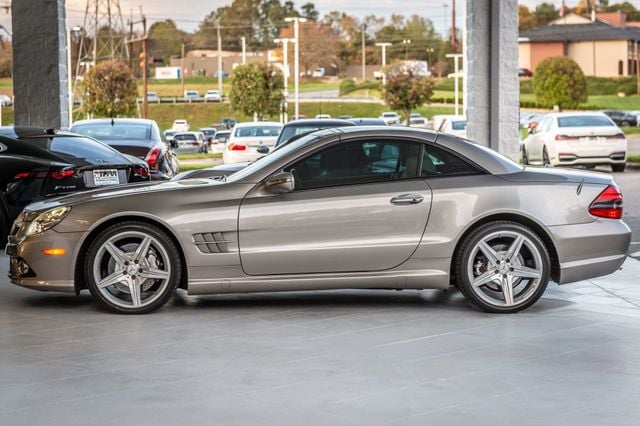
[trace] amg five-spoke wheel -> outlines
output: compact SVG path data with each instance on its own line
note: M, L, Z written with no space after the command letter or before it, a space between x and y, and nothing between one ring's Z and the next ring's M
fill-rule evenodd
M532 230L520 224L511 222L495 222L480 227L470 234L461 245L462 253L459 257L456 272L459 286L466 298L484 310L492 312L516 312L529 306L539 299L546 288L549 278L549 256L544 244Z
M121 313L147 313L162 306L173 294L179 280L181 267L177 249L171 239L161 230L155 227L137 222L130 222L110 227L100 233L90 248L85 263L85 275L89 289L96 299L109 310Z

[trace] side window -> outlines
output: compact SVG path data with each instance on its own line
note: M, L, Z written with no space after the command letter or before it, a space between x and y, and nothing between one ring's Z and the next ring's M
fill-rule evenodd
M418 177L418 166L420 154L420 144L412 142L387 140L375 140L371 141L360 141L340 143L304 159L284 169L294 175L296 189L306 189L323 187L381 182L413 178Z
M477 169L455 155L446 151L430 145L425 145L425 150L423 155L421 177L448 176L454 176L476 174L480 173Z

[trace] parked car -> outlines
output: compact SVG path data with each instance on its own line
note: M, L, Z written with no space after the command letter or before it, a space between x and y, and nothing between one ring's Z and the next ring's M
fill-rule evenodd
M315 117L315 119L331 119L331 115L327 114L317 114Z
M518 76L522 78L525 77L531 77L533 76L533 72L528 69L524 68L519 68L518 71Z
M204 127L206 128L201 128L197 130L202 133L209 144L211 144L211 143L215 136L217 132L217 129L210 127Z
M216 77L221 76L223 78L229 77L229 74L227 72L223 71L217 71L212 74L212 75L214 78L218 78Z
M158 103L160 102L160 98L158 96L156 92L147 92L147 102L154 103Z
M237 120L235 118L231 117L225 117L221 119L219 126L220 129L230 129L237 124Z
M432 129L438 131L442 131L444 125L447 120L450 120L455 119L460 117L459 115L451 114L437 114L432 117Z
M214 138L220 144L226 144L230 136L231 132L230 130L218 130Z
M174 150L176 154L189 153L209 153L209 144L202 132L182 132L176 134L174 138Z
M604 114L599 112L589 112L587 113L557 113L549 114L531 130L529 136L523 141L523 163L528 164L535 164L559 166L569 166L582 165L587 166L610 165L615 172L624 172L627 150L627 140L624 134L614 122Z
M12 98L7 95L3 95L0 95L0 104L4 107L10 106L14 104L13 103Z
M486 312L514 313L532 306L544 293L550 280L562 285L612 273L625 262L631 239L631 229L622 221L622 196L611 175L547 168L524 168L491 150L456 137L425 130L395 127L362 128L350 127L317 132L303 137L223 180L172 182L96 191L89 196L78 195L30 205L17 219L8 244L11 283L27 288L77 292L88 289L100 306L112 312L134 314L150 313L166 304L180 287L190 294L350 289L448 289L453 283L471 304ZM63 256L47 256L42 247L65 247Z
M171 147L171 142L172 142L175 135L176 131L170 129L163 131L163 135L166 143L168 143Z
M401 117L395 112L383 112L380 116L379 118L385 121L387 125L395 125L400 123L401 119Z
M387 122L384 120L377 118L370 118L367 117L363 118L353 118L348 121L350 121L359 126L387 126Z
M312 77L319 78L324 77L326 73L325 68L321 67L317 67L319 68L314 69L312 73Z
M222 98L220 92L217 90L210 89L212 90L207 90L206 95L205 93L204 100L207 102L221 102Z
M627 111L610 110L601 111L610 118L616 125L621 126L638 126L638 121L636 115L625 112Z
M425 118L421 116L418 117L414 116L410 116L410 122L409 127L424 128L429 128L430 123L429 123L428 119ZM407 124L407 120L403 120L401 124L404 126L408 125Z
M191 101L192 100L199 100L200 98L199 92L195 90L187 90L185 91L184 92L184 99Z
M520 117L519 124L520 128L529 128L530 124L534 122L536 123L540 121L544 116L546 114L527 112L522 112L520 113Z
M143 161L122 154L116 150L94 139L68 132L31 127L0 127L0 246L4 247L12 223L23 209L31 203L52 197L106 186L149 181L150 177L149 169Z
M466 138L467 136L466 128L467 124L467 120L465 116L460 115L446 118L440 127L440 131L446 133L455 135L462 138Z
M172 150L162 139L158 125L155 121L146 119L124 118L100 119L82 120L74 122L71 130L76 133L91 137L104 143L125 154L131 155L145 161L149 167L152 180L167 180L174 176L179 170L179 165Z
M343 120L349 120L353 118L353 116L349 115L341 115L337 118Z
M189 131L190 126L187 120L183 119L177 119L173 122L171 130L175 132L185 132Z
M332 119L309 119L292 121L284 125L279 135L275 146L279 147L285 144L293 137L307 134L322 129L355 126L353 122L345 120L336 119Z
M223 162L228 163L251 162L268 153L271 148L274 147L283 126L280 122L247 122L236 124L233 128L225 148L223 155Z

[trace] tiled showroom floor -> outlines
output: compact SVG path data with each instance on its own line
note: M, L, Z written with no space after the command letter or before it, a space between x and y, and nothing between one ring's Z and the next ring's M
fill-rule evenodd
M350 291L198 297L177 296L173 303L155 314L144 316L117 316L100 311L89 296L37 293L10 285L7 278L0 279L0 425L283 425L474 424L563 425L638 425L640 414L640 262L630 259L623 270L609 277L560 287L552 284L543 299L528 311L515 315L489 315L473 310L456 291ZM0 256L1 276L6 277L6 258Z

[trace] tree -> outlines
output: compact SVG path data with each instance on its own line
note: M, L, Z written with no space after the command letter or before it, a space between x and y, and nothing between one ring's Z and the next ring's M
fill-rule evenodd
M383 91L385 102L395 111L403 112L407 121L407 127L410 123L410 115L412 110L429 102L433 94L433 90L434 84L432 79L419 75L419 69L416 67L399 64L389 69L387 81Z
M316 8L314 3L310 2L303 4L301 7L302 12L302 16L312 21L317 21L319 17L319 13Z
M237 66L234 70L231 81L231 89L229 96L231 103L233 109L249 116L253 116L255 114L258 120L262 120L265 116L274 116L278 114L283 100L283 95L282 90L284 81L282 73L277 69L264 63L258 64L250 64Z
M555 20L559 18L559 12L553 3L543 2L536 7L533 13L534 17L534 26L537 27L546 25L550 22Z
M110 117L129 116L134 114L136 110L137 87L135 78L130 68L125 64L116 60L111 60L99 63L90 69L85 76L84 83L84 97L83 106L88 115L100 117Z
M152 24L148 32L149 42L148 50L151 57L158 58L162 58L165 64L169 64L171 57L181 55L181 45L188 41L188 34L183 31L178 29L174 21L168 19L163 21L159 21Z
M529 8L525 5L520 4L518 7L519 25L519 31L525 31L530 29L535 26L535 18Z
M562 109L571 108L575 108L580 104L586 102L587 98L587 86L586 79L581 69L573 59L566 57L552 57L544 60L537 67L534 74L532 82L538 105L542 107L551 108L557 105Z
M339 60L338 55L340 51L341 41L339 36L331 27L320 22L305 22L300 24L299 30L300 36L300 65L302 70L306 73L318 67L323 67L327 69L338 67ZM289 27L282 29L281 34L281 38L292 38L294 33L292 23ZM294 47L293 43L288 46L291 50L289 58L293 57L292 52Z

